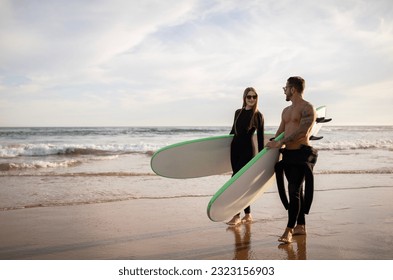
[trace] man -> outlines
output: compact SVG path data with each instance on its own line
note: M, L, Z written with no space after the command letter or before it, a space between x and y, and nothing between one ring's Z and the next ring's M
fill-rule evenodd
M293 104L283 109L281 122L275 137L284 132L284 138L279 141L270 141L265 145L270 148L280 148L284 146L286 147L280 151L283 153L283 160L275 165L276 175L280 196L285 208L288 210L288 222L283 235L277 240L284 243L292 243L292 235L306 235L305 220L305 214L307 214L311 205L313 186L309 187L306 179L306 198L303 194L303 182L307 176L307 172L312 175L312 168L316 161L317 154L315 150L309 146L309 140L311 129L316 119L316 113L312 105L303 98L305 83L304 79L300 77L290 77L287 81L286 85L283 89L286 96L286 101L290 101ZM283 179L283 171L288 181L289 204L286 196ZM281 169L281 184L280 181L280 175L277 171ZM310 195L307 198L307 191Z

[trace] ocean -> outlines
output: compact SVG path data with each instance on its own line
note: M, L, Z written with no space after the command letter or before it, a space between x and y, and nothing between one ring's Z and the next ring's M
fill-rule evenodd
M211 197L231 176L227 174L201 178L182 180L163 178L155 175L150 168L150 160L153 153L164 146L186 140L229 134L230 127L48 127L31 127L27 128L0 128L0 211L7 211L24 208L99 203L140 199L160 199L182 197ZM323 179L330 174L337 174L341 181L338 188L393 188L393 126L332 126L324 125L318 136L324 136L323 140L313 141L312 145L319 150L319 156L315 171L318 176L316 191L327 191L337 189L334 183ZM277 127L266 127L266 131L275 132Z

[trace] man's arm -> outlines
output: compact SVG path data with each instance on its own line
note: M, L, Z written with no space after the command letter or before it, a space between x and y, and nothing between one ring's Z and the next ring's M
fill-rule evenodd
M280 125L276 133L274 138L275 138L281 134L281 133L285 131L285 124L283 118L284 113L285 109L282 114L281 121ZM278 142L271 140L266 145L266 147L271 148L280 148L281 146L282 145L278 146Z
M283 120L282 119L279 127L275 135L275 138L281 134L281 133L285 131L285 124Z

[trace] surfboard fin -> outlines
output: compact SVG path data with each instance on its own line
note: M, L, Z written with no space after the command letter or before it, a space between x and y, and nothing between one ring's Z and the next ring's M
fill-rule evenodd
M324 137L322 136L312 136L314 135L310 136L309 140L320 140Z
M333 118L329 118L321 117L316 119L316 123L326 123L331 121L332 119Z

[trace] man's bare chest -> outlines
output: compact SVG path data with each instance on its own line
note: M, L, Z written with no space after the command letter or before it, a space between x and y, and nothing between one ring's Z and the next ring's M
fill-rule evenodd
M301 119L301 112L297 110L292 110L294 109L286 111L283 117L285 124L297 125L300 123Z

